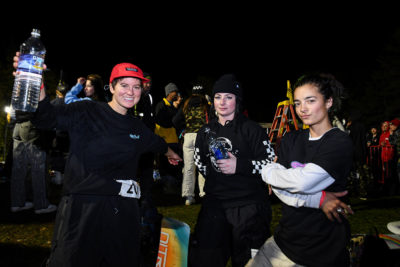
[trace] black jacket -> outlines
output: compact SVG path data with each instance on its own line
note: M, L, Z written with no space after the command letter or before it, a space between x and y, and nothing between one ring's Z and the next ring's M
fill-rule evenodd
M250 204L265 200L268 196L268 190L265 183L261 179L261 168L268 163L273 161L275 157L274 151L270 143L266 131L260 126L243 115L238 113L233 121L228 122L224 127L216 119L202 127L198 132L195 147L195 163L206 179L205 186L206 197L215 199L222 203L223 207L230 207ZM209 151L207 128L223 141L225 147L237 158L236 173L232 175L228 175L221 173L215 163L215 159Z

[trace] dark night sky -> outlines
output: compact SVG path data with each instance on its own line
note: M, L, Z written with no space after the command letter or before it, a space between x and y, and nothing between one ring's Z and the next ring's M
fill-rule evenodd
M44 22L27 23L23 26L4 25L6 36L2 41L5 46L15 45L17 50L20 43L26 39L34 26L42 31L42 39L47 49L46 62L49 68L55 71L64 70L68 84L75 83L77 77L93 73L100 73L107 83L113 65L122 62L132 62L153 75L153 94L161 97L167 82L174 82L183 90L188 90L193 80L200 75L209 77L214 80L224 73L234 72L245 88L245 102L250 114L258 121L271 121L278 102L286 98L286 79L292 82L307 70L320 70L332 73L348 87L353 85L359 74L366 74L376 66L377 55L388 41L398 25L397 18L390 14L391 7L378 8L374 6L368 7L367 11L361 7L340 9L322 8L318 11L302 9L290 12L286 9L261 9L256 6L242 10L240 5L232 9L212 8L181 11L157 13L148 12L138 17L133 10L131 17L113 10L109 16L87 17L88 11L76 16L72 13L63 19L43 20Z

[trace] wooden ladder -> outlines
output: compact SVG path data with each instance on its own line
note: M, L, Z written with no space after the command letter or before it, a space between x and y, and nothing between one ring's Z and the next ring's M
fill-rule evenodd
M295 130L298 130L298 125L293 106L293 99L292 92L290 84L290 81L287 81L287 96L289 99L278 103L274 118L269 133L269 139L271 143L275 146L275 150L278 147L281 139L285 134L291 130L291 125L293 125Z

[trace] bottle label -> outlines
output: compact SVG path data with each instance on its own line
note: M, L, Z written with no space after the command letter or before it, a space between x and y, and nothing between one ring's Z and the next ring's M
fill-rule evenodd
M42 57L34 55L28 54L24 54L20 56L17 71L19 71L33 73L41 75L43 70L44 59Z
M213 140L209 145L209 149L213 154L216 160L229 158L227 151L227 150L224 146L225 142L226 143L224 138L219 137L219 138Z

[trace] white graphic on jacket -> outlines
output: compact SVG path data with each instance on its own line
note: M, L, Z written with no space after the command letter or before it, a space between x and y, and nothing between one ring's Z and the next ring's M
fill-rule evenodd
M129 137L132 139L140 139L140 135L133 134L129 134Z
M223 147L221 148L226 151L221 154L225 154L226 152L230 152L233 154L237 154L237 152L235 153L232 152L232 142L228 139L224 137L217 137L214 141L213 139L213 143L218 143L218 144ZM210 144L209 146L209 154L212 165L215 171L220 172L222 172L221 171L218 166L216 161L219 159L223 159L225 157L220 157L220 155L215 153L215 148L213 148ZM220 150L219 152L220 154L222 152Z

